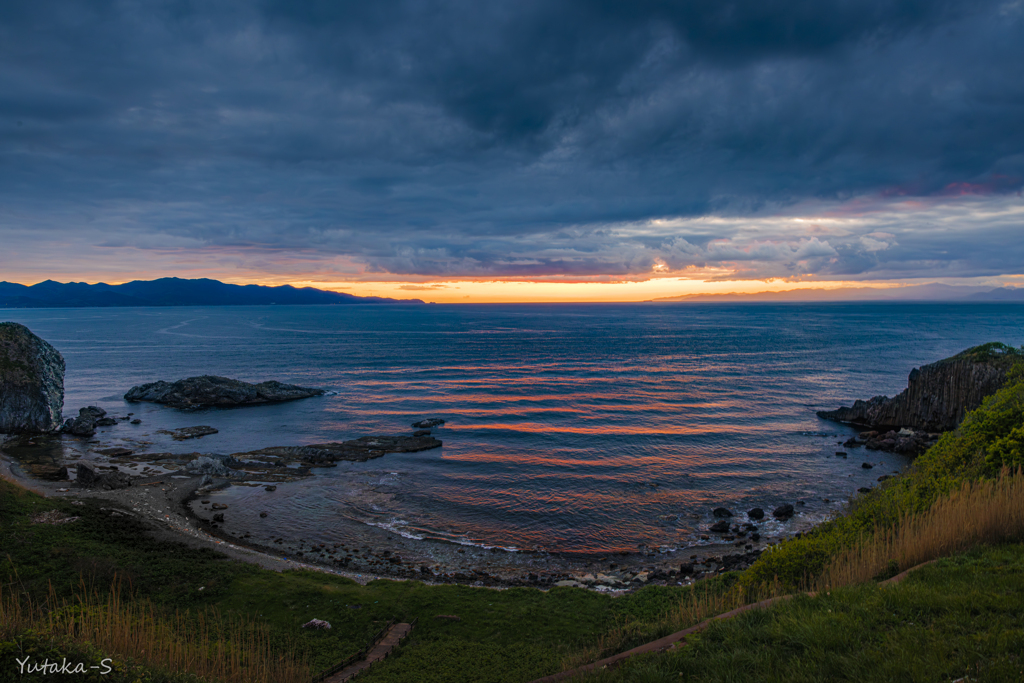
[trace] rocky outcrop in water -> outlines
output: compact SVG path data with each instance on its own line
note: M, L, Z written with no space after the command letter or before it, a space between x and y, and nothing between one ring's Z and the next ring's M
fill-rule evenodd
M116 423L116 421L106 418L106 410L95 406L89 406L80 409L78 418L68 418L64 423L61 429L64 433L70 434L75 436L90 437L94 435L98 426L108 426ZM102 425L99 422L104 421Z
M441 447L442 441L429 436L369 436L345 442L335 442L305 446L281 447L272 447L237 455L244 458L257 459L261 456L294 459L313 464L329 463L339 461L363 461L382 456L387 453L416 452Z
M55 348L22 325L11 322L0 323L0 433L42 433L54 431L61 426L64 392L63 384L65 368L64 359Z
M933 432L947 431L956 428L968 412L977 408L985 398L1002 387L1013 364L1024 357L1020 351L999 343L990 343L963 351L955 356L912 370L908 380L908 388L895 397L877 396L867 401L857 400L853 406L831 411L818 411L818 416L826 419L871 427L875 431L886 432L903 428Z
M322 395L326 392L321 389L309 388L273 381L269 381L253 384L223 377L207 375L183 379L172 383L161 381L135 386L124 395L125 400L157 403L183 409L209 407L231 407L282 402Z

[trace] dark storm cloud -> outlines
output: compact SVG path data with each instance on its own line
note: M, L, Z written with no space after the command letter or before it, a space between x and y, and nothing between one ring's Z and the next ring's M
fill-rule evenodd
M857 234L812 236L796 223L758 222L810 202L825 206L865 195L886 198L970 196L972 210L983 211L985 196L1005 209L1024 180L1024 4L1018 2L803 2L306 2L41 2L0 4L0 231L30 231L43 243L76 237L112 247L176 245L202 253L258 251L272 270L276 253L314 250L381 273L500 276L629 274L731 263L752 277L808 274L862 278L1022 272L1024 259L1017 249L988 249L970 240L1013 237L1016 217L976 226L969 240L961 230L932 230L925 214L858 224L864 235L881 230L897 236L891 242ZM687 220L665 230L657 218L728 217L710 230Z

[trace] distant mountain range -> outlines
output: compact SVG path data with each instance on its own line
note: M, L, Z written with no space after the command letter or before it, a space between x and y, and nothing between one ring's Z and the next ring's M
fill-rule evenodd
M831 302L854 301L967 301L982 302L1011 301L1024 302L1024 288L996 288L969 286L954 286L932 283L928 284L884 289L867 287L830 289L800 289L774 292L708 294L698 294L656 299L653 302Z
M136 306L286 305L342 304L424 304L420 299L402 300L377 297L364 297L312 288L297 288L290 286L233 285L210 279L163 278L150 281L135 281L118 285L75 283L61 283L49 280L30 286L0 281L0 307L15 308L113 307Z

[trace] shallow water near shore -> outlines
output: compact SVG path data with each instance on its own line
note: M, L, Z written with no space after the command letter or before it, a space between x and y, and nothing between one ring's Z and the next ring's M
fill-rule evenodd
M582 561L624 552L659 555L709 544L700 539L719 504L737 511L804 501L792 522L764 521L760 533L769 539L824 519L857 490L907 465L901 456L840 447L854 429L817 419L814 411L903 390L910 369L993 339L1019 346L1024 340L1024 306L1014 304L655 305L355 306L9 310L3 317L23 323L60 350L67 362L65 415L91 403L118 414L134 412L144 423L100 429L95 447L123 444L141 451L237 453L265 447L339 441L372 434L409 434L413 421L438 416L447 423L434 431L445 447L315 470L313 477L280 485L274 493L237 485L215 495L231 507L223 530L269 545L281 537L312 543L362 544L384 532L426 562L430 539L475 552L555 553ZM271 406L185 412L149 404L127 404L120 396L136 383L211 373L251 381L276 380L331 389L331 395ZM157 430L202 424L214 426L220 433L180 443Z

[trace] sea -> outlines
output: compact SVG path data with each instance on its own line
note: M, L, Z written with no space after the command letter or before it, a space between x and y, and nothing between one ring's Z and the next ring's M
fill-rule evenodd
M856 429L817 418L815 412L904 389L910 370L987 341L1024 344L1024 305L1008 303L646 304L396 305L37 309L6 309L0 317L23 323L58 349L66 359L65 416L88 404L142 419L142 425L121 424L98 435L96 443L151 451L237 453L261 448L341 441L369 435L411 434L413 423L429 417L446 421L433 431L444 447L313 470L313 477L282 484L272 497L261 488L236 486L224 494L234 505L270 511L274 530L261 532L252 513L237 532L338 542L362 525L412 542L429 541L515 552L543 552L585 557L635 551L668 552L700 545L713 508L723 506L736 511L799 503L798 522L809 525L836 513L856 491L908 466L907 457L840 446ZM257 382L271 379L329 390L326 396L273 405L185 412L153 404L126 403L122 395L134 385L206 374ZM202 424L220 432L194 441L175 442L158 430ZM783 533L769 515L763 533Z

